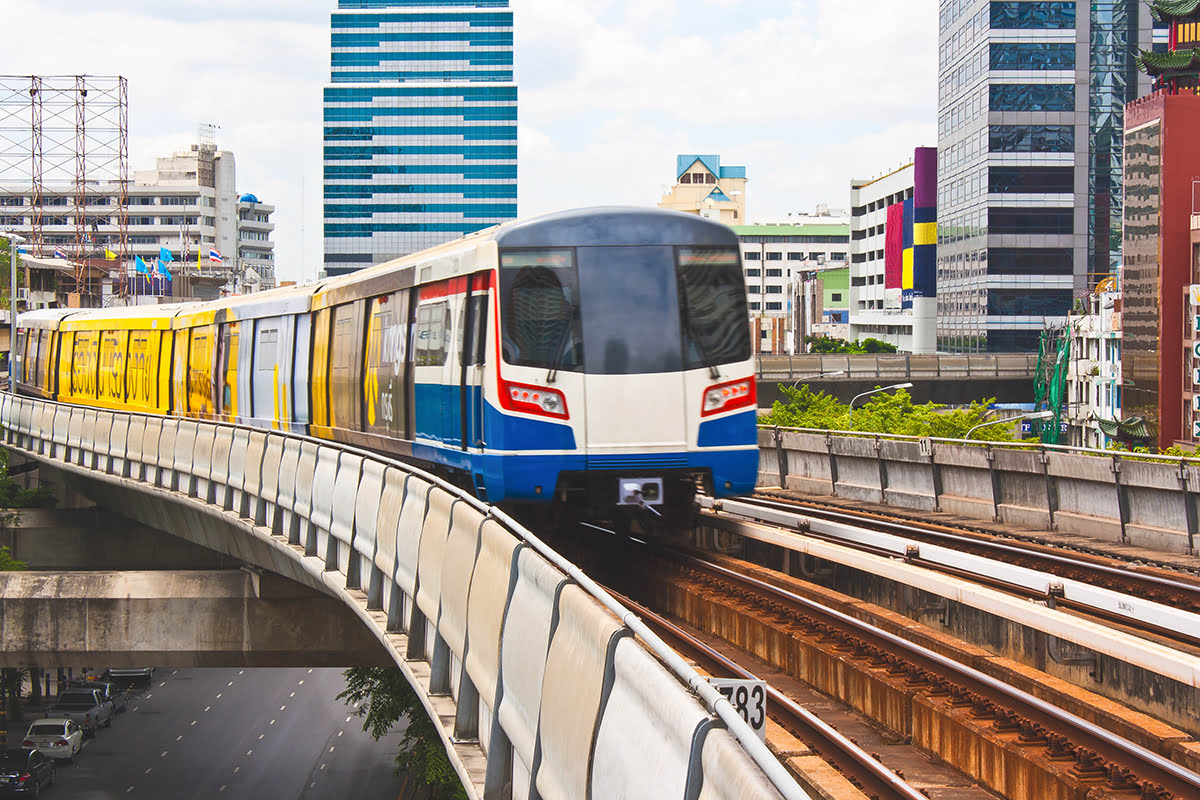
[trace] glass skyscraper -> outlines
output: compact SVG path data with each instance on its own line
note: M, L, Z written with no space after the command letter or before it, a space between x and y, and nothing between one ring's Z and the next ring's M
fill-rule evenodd
M340 274L430 247L516 217L517 187L517 88L513 80L513 16L507 0L340 0L331 17L331 82L324 87L324 266L328 275Z
M1138 0L1094 0L1090 2L943 0L940 5L939 68L939 153L938 348L947 352L1035 351L1044 326L1063 323L1075 300L1117 270L1121 244L1124 105L1149 90L1149 80L1135 65L1139 49L1152 49L1155 35L1149 10Z

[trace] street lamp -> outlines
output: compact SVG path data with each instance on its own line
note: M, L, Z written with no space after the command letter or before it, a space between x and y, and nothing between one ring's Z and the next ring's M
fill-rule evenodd
M1049 419L1055 416L1054 412L1046 410L1045 411L1035 412L1004 418L994 420L971 427L963 437L969 439L974 431L980 428L992 425L1008 423L1023 420L1042 420Z
M853 397L850 403L848 413L847 430L852 430L852 415L854 404L858 399L862 397L895 389L910 388L914 385L910 382L906 382L884 387L880 387L866 392L861 393Z
M15 379L13 373L13 348L15 344L16 326L15 328L17 301L17 271L16 266L18 245L25 242L25 238L13 232L1 232L0 236L9 240L10 248L10 346L8 362L9 382L9 393L15 393Z

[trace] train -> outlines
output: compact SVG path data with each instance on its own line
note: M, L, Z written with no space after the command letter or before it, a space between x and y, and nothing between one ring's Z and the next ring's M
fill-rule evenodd
M613 207L564 211L502 224L409 256L318 282L204 302L89 309L41 309L19 315L13 347L13 370L18 392L60 402L129 412L186 417L302 434L385 454L449 478L490 504L558 504L594 516L615 508L646 516L680 512L700 487L718 498L752 492L758 467L755 372L739 243L731 229L695 215L663 210Z

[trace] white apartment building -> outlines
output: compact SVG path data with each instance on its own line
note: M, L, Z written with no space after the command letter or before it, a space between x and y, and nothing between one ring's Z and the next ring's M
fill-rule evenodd
M1121 354L1122 338L1120 303L1121 296L1114 280L1105 280L1084 301L1089 305L1082 314L1072 313L1068 318L1069 334L1072 338L1063 418L1069 425L1066 444L1102 449L1115 439L1116 423L1121 420L1121 396L1122 374Z
M139 255L153 271L164 247L173 259L165 265L173 277L169 291L174 297L214 298L223 291L267 289L275 286L274 243L272 239L274 206L260 202L253 194L237 194L235 156L207 142L156 160L155 169L136 171L127 191L127 233L124 268L131 279L136 276L135 261ZM119 231L119 185L114 182L98 182L85 187L85 242L78 243L74 190L44 193L41 241L28 243L29 255L68 263L84 260L117 273L123 264L103 258L105 249L122 256ZM30 187L0 186L0 226L29 238L33 227ZM210 259L212 249L220 253L222 264ZM55 259L56 250L67 256L67 260ZM176 284L174 274L182 274L186 279Z

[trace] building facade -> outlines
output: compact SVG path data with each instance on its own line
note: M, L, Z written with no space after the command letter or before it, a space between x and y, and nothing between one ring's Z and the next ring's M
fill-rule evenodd
M1122 372L1121 365L1122 332L1121 327L1121 298L1115 278L1104 280L1069 317L1068 334L1072 337L1065 393L1066 407L1062 419L1069 425L1065 443L1076 446L1103 449L1117 439L1121 417Z
M669 193L660 200L659 207L698 215L732 226L747 225L746 206L746 168L741 166L723 166L719 155L677 155L676 181Z
M1074 301L1116 271L1121 255L1124 106L1149 90L1150 80L1136 69L1139 49L1153 49L1155 33L1150 10L1138 0L1094 0L1090 3L968 0L941 0L939 48L939 152L938 349L946 352L1036 351L1043 327L1063 324Z
M1193 371L1195 319L1190 287L1197 282L1192 220L1200 210L1200 57L1200 0L1158 0L1149 8L1159 22L1168 26L1168 53L1143 52L1138 61L1154 80L1156 91L1127 106L1125 118L1126 149L1123 305L1123 373L1126 380L1122 412L1144 417L1156 432L1160 450L1175 444L1194 445L1198 413L1193 405L1198 383Z
M936 277L937 220L936 197L937 149L918 148L913 162L877 179L851 181L849 339L875 338L895 345L901 352L936 353L937 282Z
M752 327L758 353L803 353L803 337L822 333L821 326L844 325L848 321L849 291L838 284L848 283L849 225L845 217L826 217L822 222L802 225L765 225L731 226L742 244L742 255ZM829 292L821 279L827 272Z
M125 261L105 259L105 250L119 257L122 251L117 218L120 188L117 184L101 182L87 188L85 210L91 232L88 252L73 253L76 228L72 207L75 199L64 194L44 197L46 208L62 207L61 213L43 216L43 240L29 245L31 255L53 260L58 249L63 264L82 260L112 273L124 269L131 282L131 295L163 294L179 298L210 299L239 287L245 290L274 288L275 279L273 206L237 192L235 155L208 142L156 159L155 169L136 171L127 189L127 239L124 249ZM28 236L31 229L29 187L0 187L0 227ZM163 266L173 279L155 278L163 249L172 256ZM135 264L139 256L151 271L151 278L138 279ZM46 287L42 305L51 305L54 292ZM248 267L254 280L243 286ZM211 250L221 257L219 261L211 258Z
M331 17L331 81L324 89L324 264L327 275L341 274L440 244L517 217L517 88L513 80L513 16L507 0L340 0Z

